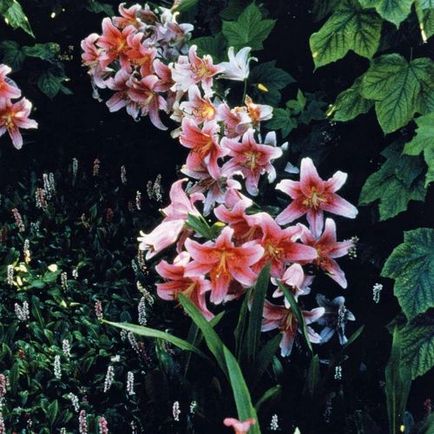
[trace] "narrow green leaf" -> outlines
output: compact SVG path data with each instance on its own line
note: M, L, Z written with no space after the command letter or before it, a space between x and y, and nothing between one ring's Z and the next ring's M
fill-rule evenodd
M348 340L344 345L344 346L342 347L347 348L361 336L364 330L365 326L363 325L357 329L348 339Z
M113 326L133 333L142 336L160 339L164 340L183 350L190 351L206 359L206 355L190 343L185 340L181 339L170 334L162 331L142 326L126 323L117 323L104 320L102 321L105 323Z
M314 355L311 359L308 370L306 382L306 387L309 394L312 398L315 395L316 389L319 382L320 374L319 356L318 355Z
M227 375L225 360L223 352L223 344L219 336L197 308L189 299L182 294L180 294L178 299L185 311L192 319L201 331L209 350L214 356L218 364L225 374Z
M271 400L275 399L279 396L281 395L282 390L282 386L280 385L276 385L266 390L259 400L256 402L255 407L256 412L259 413L260 409L261 409L262 405Z
M259 380L270 364L279 348L280 343L282 338L280 333L279 333L268 341L262 348L259 352L257 357L255 366L253 371L255 375L255 382Z
M253 407L249 391L241 370L235 358L229 350L223 345L223 353L225 362L229 376L229 378L233 393L238 415L238 419L242 421L252 418L257 422L250 428L249 433L254 434L260 434L260 430L259 423L255 408Z
M249 318L246 339L246 343L247 357L249 361L254 363L258 350L260 340L263 315L264 302L269 285L270 275L270 265L266 265L261 271L253 290L253 298Z

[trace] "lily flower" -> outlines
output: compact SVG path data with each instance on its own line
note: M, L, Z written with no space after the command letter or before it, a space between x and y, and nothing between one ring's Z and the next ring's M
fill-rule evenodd
M301 265L297 263L295 263L288 267L281 278L281 283L289 287L293 294L296 300L301 296L308 295L310 292L310 286L315 276L305 275L304 271ZM278 286L271 297L278 298L284 295L282 290ZM277 279L272 278L272 283L277 286ZM285 305L287 301L285 298Z
M136 28L130 25L121 30L114 26L110 18L104 18L102 22L102 34L96 42L97 46L103 49L100 58L100 65L103 70L118 58L122 67L128 67L129 63L128 57L126 53L129 48L127 41L129 36L136 33Z
M153 16L155 22L157 18L151 11L146 11L138 4L133 5L129 8L125 7L126 2L119 5L119 9L120 17L114 17L113 20L114 25L120 29L122 29L130 25L136 27L134 28L140 29L143 25L140 15L147 12L147 14L151 13Z
M251 119L247 111L247 107L236 107L232 109L226 104L228 103L223 102L217 106L217 115L216 120L223 122L225 130L225 136L229 138L239 138L248 130L251 125Z
M251 51L251 47L245 47L238 51L236 56L234 52L234 47L230 47L228 50L228 62L222 62L218 65L223 69L222 73L221 78L237 81L243 81L247 79L249 75L250 71L249 66L249 62L253 60L257 61L257 58L249 56Z
M205 199L203 203L203 214L206 216L210 214L216 203L224 203L226 191L230 189L237 190L241 190L241 185L238 181L234 179L228 174L222 170L222 168L218 167L218 177L213 177L209 172L209 168L201 164L201 166L194 170L189 170L185 165L181 170L181 172L198 181L189 189L190 193L202 193L205 195Z
M199 168L205 163L211 175L217 179L220 173L219 167L217 161L226 154L218 142L219 125L214 121L205 122L201 129L192 119L184 118L182 122L182 131L180 137L180 143L191 150L186 161L186 167L190 170L195 170Z
M305 244L312 247L317 251L318 256L313 263L324 271L343 288L347 288L347 281L343 271L335 260L337 258L347 255L349 250L354 246L354 242L351 240L346 240L341 242L337 242L336 231L336 224L331 218L327 218L325 224L324 233L317 239L305 225L298 225L302 228L301 237L301 241Z
M277 184L276 189L290 196L293 200L290 205L286 208L276 217L276 221L281 225L289 223L305 215L314 234L317 235L321 233L324 222L324 211L354 219L358 213L357 208L335 193L346 183L347 174L340 171L336 172L331 178L325 181L320 178L314 165L310 158L303 158L301 162L300 175L300 181L283 180Z
M153 63L157 55L157 49L153 47L149 47L144 44L143 40L145 36L143 33L139 32L139 33L129 35L127 39L128 48L125 53L129 60L132 65L139 67L140 73L142 77L154 74Z
M125 107L126 107L128 114L134 118L138 117L140 110L138 104L131 100L128 93L130 89L131 70L122 68L116 73L114 77L110 77L106 82L108 88L114 91L114 94L105 102L110 112L115 112Z
M262 256L265 250L255 241L245 243L237 248L232 241L233 233L233 229L225 227L214 242L210 241L203 244L197 242L190 239L186 240L185 245L186 249L190 254L193 260L186 268L185 275L189 277L200 276L210 273L211 287L211 302L218 304L222 303L225 299L228 293L230 284L234 280L246 287L253 285L258 275L251 268Z
M205 93L205 96L211 96L213 93L212 89L213 81L213 77L222 71L221 67L213 64L213 60L210 55L206 55L201 58L197 55L197 45L192 45L189 50L188 57L180 56L179 61L171 65L173 79L176 84L174 90L178 90L187 91L192 85L200 83Z
M8 66L4 64L0 64L0 100L4 98L5 99L15 99L21 97L21 90L16 86L12 80L6 76L13 70Z
M233 428L235 433L233 434L248 434L250 427L256 423L256 419L250 418L244 421L239 421L238 419L232 418L225 418L223 422L225 426Z
M253 201L247 197L241 194L238 190L232 188L227 190L224 203L214 209L214 213L218 220L227 224L234 230L234 239L238 242L244 242L253 240L261 237L262 233L259 228L250 226L248 220L248 215L246 214L246 210L253 205Z
M292 262L298 262L302 261L311 262L317 258L317 251L312 247L295 242L301 237L301 227L294 226L282 229L268 213L261 212L247 217L247 220L250 226L261 230L262 236L258 241L264 249L264 254L260 261L255 266L255 271L259 271L269 262L271 262L271 276L279 278L282 276L283 272L285 266Z
M165 217L160 225L157 226L154 230L147 234L141 232L141 236L138 237L139 245L139 249L143 251L147 251L146 260L150 260L164 249L176 243L183 233L185 224L189 214L200 215L194 204L197 200L204 200L203 195L196 193L188 197L181 186L186 182L185 178L174 183L171 188L170 193L171 204L162 210Z
M267 134L264 144L257 143L254 137L254 130L250 129L243 135L241 143L232 139L223 138L221 142L222 147L229 149L228 155L232 157L225 165L226 171L234 171L239 170L245 178L246 182L246 188L249 194L255 197L258 193L258 187L260 176L267 173L269 183L273 182L276 177L276 171L271 161L282 156L282 149L275 147L276 141L276 136L274 131Z
M273 107L268 105L259 104L253 103L253 100L247 95L245 99L245 104L247 108L248 114L250 118L254 128L259 128L260 123L267 120L271 119L273 116Z
M159 111L162 110L167 111L167 105L164 99L159 93L161 90L158 77L155 75L149 75L139 80L133 78L130 82L130 86L128 91L128 95L132 101L136 102L140 106L141 112L143 116L149 115L150 120L154 126L161 130L167 130L167 127L162 122L160 118Z
M282 357L286 357L290 355L292 350L293 344L299 330L299 325L297 320L291 309L283 305L277 305L273 304L266 299L264 305L262 328L260 329L265 332L277 329L282 333L282 338L280 343L281 355ZM319 320L325 312L325 310L322 306L309 311L303 310L302 313L306 324L308 339L313 343L321 343L321 337L308 325Z
M326 343L332 338L335 333L337 333L341 345L344 345L349 341L345 335L345 329L348 321L355 321L355 317L352 312L345 307L345 298L342 296L337 297L332 300L330 300L322 294L317 294L316 298L317 304L325 309L325 313L318 321L319 325L325 326L323 330L319 333L322 339L320 343Z
M23 144L23 140L20 129L31 129L39 127L36 121L29 118L32 106L31 102L25 98L22 99L14 103L7 99L0 99L0 138L7 131L16 149L21 149Z
M189 88L188 93L188 100L181 103L180 108L184 113L191 117L199 124L208 121L214 120L216 116L216 109L214 105L209 98L203 97L202 96L198 86L194 85Z
M211 320L214 316L208 309L206 305L206 292L211 290L210 282L201 276L191 277L184 277L186 267L190 261L190 255L186 252L181 252L174 260L173 265L164 260L157 264L155 268L158 274L166 280L166 282L157 284L157 294L161 299L170 301L178 299L179 294L183 294L191 300L203 314L207 320Z
M159 82L159 87L161 90L161 92L168 92L171 87L173 86L174 82L173 82L170 68L159 59L155 59L153 64L153 68L160 81Z

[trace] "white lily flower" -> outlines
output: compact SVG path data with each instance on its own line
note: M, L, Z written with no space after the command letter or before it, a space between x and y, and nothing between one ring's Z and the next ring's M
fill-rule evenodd
M228 54L229 62L221 62L218 66L223 67L223 72L221 78L237 81L244 81L249 75L250 71L249 66L249 62L253 60L257 61L257 58L253 57L249 57L251 47L245 47L238 51L235 56L234 47L230 47L228 50Z

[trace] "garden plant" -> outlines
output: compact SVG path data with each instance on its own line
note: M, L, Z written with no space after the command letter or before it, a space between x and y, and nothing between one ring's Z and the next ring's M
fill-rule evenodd
M182 0L143 3L89 0L78 3L67 0L0 0L4 38L0 43L0 117L2 189L0 199L1 304L0 309L0 433L215 433L256 434L272 432L312 434L433 434L434 346L434 240L432 183L434 179L434 2L427 0L312 0L308 1Z

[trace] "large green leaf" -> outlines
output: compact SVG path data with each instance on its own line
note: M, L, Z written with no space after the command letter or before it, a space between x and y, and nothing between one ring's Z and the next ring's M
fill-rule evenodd
M428 324L419 324L415 322L407 325L399 330L400 339L402 343L402 365L406 366L411 370L411 374L413 379L426 373L434 367L434 323Z
M404 233L404 242L396 247L385 263L382 272L382 276L391 278L395 280L394 289L394 293L408 319L412 319L417 315L423 313L429 309L434 307L434 229L428 228L420 228Z
M26 57L25 53L20 46L16 41L9 40L5 40L0 43L0 48L2 55L2 62L10 66L14 71L18 71L21 67Z
M363 97L360 92L361 81L361 77L359 77L350 88L339 94L334 105L331 108L327 114L332 115L334 120L345 122L353 119L360 115L369 111L374 106L374 102Z
M405 145L404 150L405 154L414 156L423 153L428 169L425 180L425 187L434 180L434 113L430 113L430 114L417 118L416 123L418 127L416 130L416 134L412 141L411 141Z
M249 391L241 370L233 354L223 345L223 350L224 358L227 368L237 410L239 420L243 421L250 418L255 419L256 423L250 428L249 433L254 434L260 434L260 429L255 409L252 403Z
M216 63L223 60L226 55L226 41L222 33L220 32L215 35L211 36L202 36L194 39L190 42L198 47L198 54L202 56L205 55L211 55Z
M140 336L155 338L164 340L183 350L189 351L193 352L202 357L207 358L204 354L193 345L185 340L181 339L170 334L159 330L133 324L125 323L117 323L104 320L104 323L108 324L121 329L131 332Z
M434 73L434 64L429 58L419 58L409 62L398 54L390 54L379 57L372 62L370 67L363 77L360 89L361 94L364 98L374 100L377 117L381 127L385 133L390 133L404 126L411 121L416 112L423 113L430 110L433 105L434 90L432 82L432 77Z
M344 0L336 9L332 16L330 17L320 30L312 35L310 39L310 45L315 66L319 67L335 61L342 58L351 50L363 57L371 58L378 49L381 34L382 22L381 18L373 11L361 8L356 0Z
M379 200L379 213L381 221L389 219L406 210L410 200L424 201L426 193L423 176L424 170L424 165L420 158L401 155L402 145L398 143L394 143L388 147L381 153L386 159L380 169L368 177L360 193L359 204L364 206Z
M366 8L375 8L382 18L388 21L394 23L397 27L403 21L407 18L410 13L412 4L414 0L359 0L361 5Z
M20 3L16 0L0 0L0 13L4 16L6 23L10 25L14 29L20 28L28 34L34 38L34 35L32 30L28 19L24 12Z
M334 8L338 5L340 0L315 0L313 5L313 9L312 11L316 21L322 20L324 18L333 11Z
M258 351L260 341L264 302L268 288L270 276L270 266L268 265L263 268L259 275L253 290L252 301L246 335L246 345L247 357L250 362L254 362Z
M233 46L236 50L247 46L252 48L252 50L259 50L263 48L263 43L270 33L275 24L275 20L269 19L263 19L261 11L255 3L251 3L241 14L236 21L223 21L222 31L228 42L228 46Z

